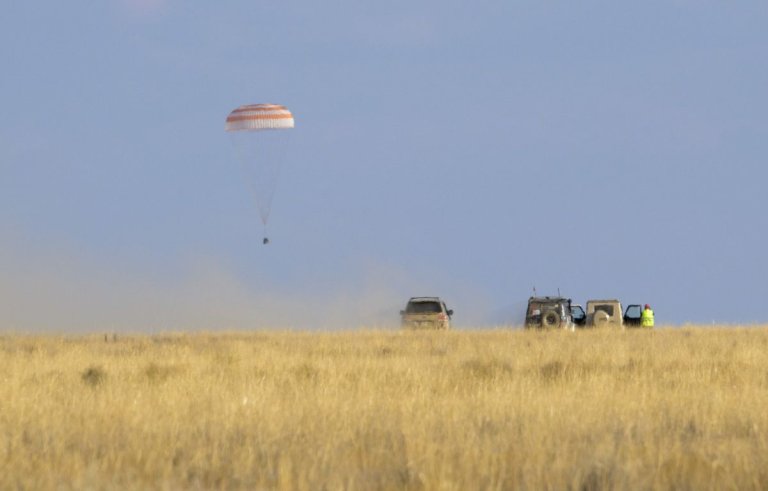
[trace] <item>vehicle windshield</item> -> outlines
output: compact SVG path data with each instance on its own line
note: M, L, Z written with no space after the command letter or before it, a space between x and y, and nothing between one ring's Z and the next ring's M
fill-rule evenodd
M531 302L527 310L539 310L546 309L544 310L555 309L559 309L562 304L559 302Z
M535 302L529 304L528 315L531 316L540 315L542 311L547 310L557 310L558 312L562 312L563 308L560 303L551 303Z
M613 316L614 314L614 306L612 305L595 305L594 310L596 311L594 312L602 311L609 315L609 316Z
M441 303L435 301L421 301L419 302L409 302L406 308L406 313L410 314L442 313Z

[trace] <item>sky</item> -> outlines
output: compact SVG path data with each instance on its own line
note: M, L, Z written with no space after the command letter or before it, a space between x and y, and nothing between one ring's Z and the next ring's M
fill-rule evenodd
M661 2L441 0L376 2L113 0L31 1L6 4L0 24L0 331L168 331L265 328L324 329L397 326L399 311L410 296L441 296L454 311L458 328L519 325L529 295L565 295L582 304L591 298L619 298L624 304L651 303L659 324L714 323L751 324L768 322L765 306L768 154L768 3L671 0ZM279 103L291 108L295 121L273 200L266 247L258 211L223 124L230 110L247 103Z

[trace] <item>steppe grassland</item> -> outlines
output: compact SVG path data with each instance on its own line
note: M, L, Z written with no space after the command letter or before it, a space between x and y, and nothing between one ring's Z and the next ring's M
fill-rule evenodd
M359 331L327 333L270 332L109 337L0 337L0 468L0 489L148 489L227 488L270 489L768 489L768 328L692 328L650 331L530 332L503 330L436 332Z

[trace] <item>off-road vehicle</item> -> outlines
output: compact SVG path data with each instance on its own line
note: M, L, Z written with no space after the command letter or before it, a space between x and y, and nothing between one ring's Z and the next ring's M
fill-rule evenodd
M622 306L620 301L615 299L608 300L589 300L586 305L586 325L589 327L635 327L640 326L640 315L643 308L639 305L633 304L628 306L622 316Z
M438 297L411 297L408 302L405 309L400 311L401 319L401 325L404 328L419 329L450 329L450 320L454 311L447 308L445 302Z
M574 330L575 325L573 321L571 299L560 297L529 297L525 321L525 329L538 328L542 329L546 328Z

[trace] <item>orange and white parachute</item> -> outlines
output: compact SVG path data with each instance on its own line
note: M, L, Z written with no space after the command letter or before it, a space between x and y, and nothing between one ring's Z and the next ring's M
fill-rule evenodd
M243 166L265 230L271 211L273 197L286 151L289 131L266 131L270 130L284 130L294 128L294 119L292 114L285 106L277 104L250 104L241 106L230 112L225 123L225 131L229 134L235 148L238 158ZM265 238L264 243L268 242Z
M292 113L283 105L273 104L252 104L241 106L232 111L226 119L225 131L246 131L270 129L289 129L294 128L294 121Z

